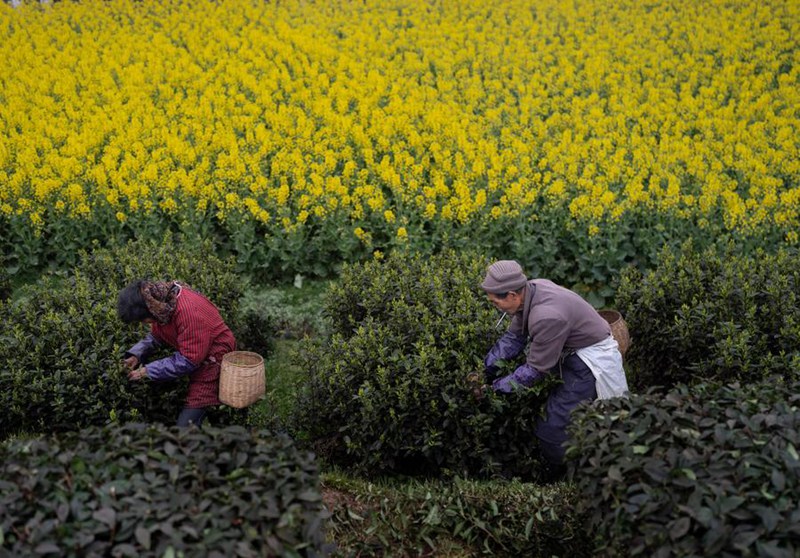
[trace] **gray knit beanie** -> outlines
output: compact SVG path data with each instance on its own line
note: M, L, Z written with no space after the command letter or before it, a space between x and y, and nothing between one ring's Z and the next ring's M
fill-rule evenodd
M519 263L513 260L500 260L490 265L487 269L486 277L481 285L482 289L488 293L497 294L504 294L511 291L515 291L521 288L527 283L527 279Z

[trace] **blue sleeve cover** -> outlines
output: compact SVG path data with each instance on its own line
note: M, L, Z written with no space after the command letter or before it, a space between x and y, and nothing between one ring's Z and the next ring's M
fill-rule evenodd
M161 343L152 333L148 333L145 337L129 349L125 354L125 356L136 356L140 363L150 354L156 349L161 346Z
M173 380L189 374L196 370L199 367L185 357L180 352L176 352L171 355L153 362L146 365L147 375L150 379L157 381L164 381Z

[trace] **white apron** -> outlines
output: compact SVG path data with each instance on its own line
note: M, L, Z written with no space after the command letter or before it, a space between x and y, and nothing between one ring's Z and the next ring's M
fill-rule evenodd
M607 399L615 397L627 396L629 392L622 362L622 356L619 350L617 341L610 335L608 338L593 345L576 350L576 353L592 372L596 380L596 390L598 399Z

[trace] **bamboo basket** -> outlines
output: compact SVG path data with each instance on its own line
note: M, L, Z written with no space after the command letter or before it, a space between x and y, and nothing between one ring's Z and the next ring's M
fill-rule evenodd
M220 373L219 398L222 403L235 408L245 408L258 400L265 394L265 371L263 358L257 353L246 351L234 351L223 355Z
M622 316L617 310L600 310L599 313L610 325L613 337L617 342L619 346L619 350L623 357L624 357L631 344L631 340L628 328L626 323Z

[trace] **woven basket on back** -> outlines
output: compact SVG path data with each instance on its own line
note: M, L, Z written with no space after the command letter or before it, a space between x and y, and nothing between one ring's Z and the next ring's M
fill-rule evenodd
M612 334L619 346L619 350L623 357L630 346L631 342L629 331L626 323L621 314L615 310L602 310L598 313L608 322L611 327Z
M222 360L220 374L219 398L222 403L235 408L243 408L250 405L262 397L265 392L265 372L263 358L257 353L245 351L234 351L224 355Z

